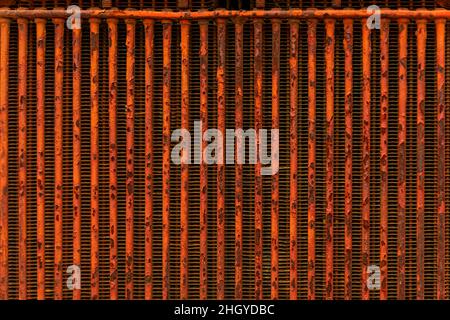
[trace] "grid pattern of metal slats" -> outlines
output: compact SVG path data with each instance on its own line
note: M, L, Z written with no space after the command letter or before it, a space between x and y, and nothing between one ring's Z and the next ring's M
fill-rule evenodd
M417 22L391 20L389 24L387 132L383 133L381 87L382 74L380 30L370 30L370 43L362 19L310 20L280 20L280 66L279 79L280 155L279 190L272 190L272 179L264 176L259 183L253 165L243 165L242 186L242 251L236 250L236 166L225 166L219 178L216 166L207 166L207 197L201 198L200 166L189 165L188 187L183 187L181 167L170 162L162 153L174 147L166 140L172 129L189 126L201 118L201 101L206 104L208 127L234 128L240 104L236 96L240 85L238 58L242 59L242 114L244 130L259 125L270 129L277 98L273 96L273 43L277 20L248 20L242 23L242 58L239 54L235 20L208 21L206 37L200 37L200 24L192 20L188 34L179 21L85 20L80 31L81 43L72 42L76 31L65 29L63 53L62 122L57 126L57 75L60 70L55 65L58 38L54 20L29 20L26 26L28 34L21 42L19 21L3 19L1 23L2 62L1 75L8 79L9 88L2 87L0 101L3 107L8 99L7 138L8 151L7 182L8 186L7 211L7 247L8 278L2 287L2 296L36 298L71 298L110 298L112 281L120 298L157 298L200 297L209 298L234 296L269 298L275 294L280 298L379 298L379 291L363 291L361 281L364 250L369 253L367 265L380 262L380 227L387 222L387 281L381 291L382 296L392 298L416 298L419 293L417 285L417 180L419 150L417 138L418 124L418 46ZM444 230L447 236L443 248L437 219L438 209L439 181L447 182L439 168L450 148L439 147L438 105L447 97L436 72L449 71L434 65L447 54L442 36L448 37L442 22L429 20L426 24L424 158L424 298L443 298L449 272L441 267L438 261L448 261L448 225ZM74 255L73 185L74 181L74 130L80 125L80 259L82 286L78 295L65 287L65 269L73 263ZM117 272L110 270L111 138L117 152L117 221L113 238L117 249ZM20 90L26 93L26 180L26 193L19 193L19 142ZM345 165L351 151L352 157L352 263L345 260L345 202L349 199ZM26 271L18 267L24 248L19 246L21 230L19 198L26 199ZM387 200L383 203L380 193L383 178L380 169L381 137L387 138ZM73 63L77 47L80 51L80 121L73 124L77 93L72 86L78 81ZM346 41L352 35L353 87L346 87ZM297 195L292 193L292 154L290 145L297 141ZM110 48L117 45L117 90L111 82ZM26 78L14 77L20 67L20 44L27 44ZM62 135L62 191L57 186L58 136ZM111 119L110 101L115 95L116 100L116 139L110 137ZM55 247L62 255L62 281L55 282ZM55 219L55 193L62 192L62 220ZM347 119L352 119L352 150L345 149ZM278 220L271 220L273 194L279 196ZM272 246L272 221L278 221L278 248ZM405 145L399 149L399 118L406 129ZM181 214L188 215L187 238L181 236ZM152 177L148 178L148 142L152 142ZM404 202L399 196L398 175L405 176ZM363 188L370 197L366 216L362 216ZM182 259L187 253L188 263L185 271L187 282L181 281ZM96 101L92 99L98 81L98 129L95 124ZM404 238L404 260L398 260L396 248ZM242 282L235 278L236 264L242 258ZM404 207L404 227L399 229L399 200ZM278 273L272 272L271 257L278 251ZM62 250L56 247L58 225L62 230ZM206 287L201 283L200 264L206 266ZM153 30L153 54L150 58L148 35ZM200 60L198 54L207 37L208 48ZM330 58L334 58L334 83L330 79ZM345 265L351 266L351 284L345 277ZM44 172L37 173L39 160L45 158ZM207 218L202 220L199 214L202 205L207 208ZM98 178L98 213L94 201L97 197L94 181ZM98 130L98 161L93 135ZM39 197L46 199L40 212L37 206ZM404 282L399 284L398 272L404 269ZM293 42L298 23L298 50ZM152 195L145 195L149 182L153 186ZM117 41L110 35L117 23ZM152 123L146 122L150 106L152 110ZM386 220L382 220L382 204L386 205ZM292 274L297 276L296 288L292 289ZM278 286L272 283L271 275L278 275ZM37 258L40 252L45 261L41 267ZM202 76L203 84L208 87L206 95L201 92ZM153 237L145 239L151 223ZM200 236L207 222L207 238ZM216 242L223 231L223 247ZM371 228L362 228L368 216ZM189 101L183 100L182 91L188 92ZM182 63L189 52L189 66ZM20 89L19 81L27 84L26 90ZM334 55L326 52L334 43ZM98 227L98 258L95 254ZM5 69L7 51L10 70ZM46 144L38 141L43 132ZM297 218L291 219L294 204ZM40 111L45 122L36 118ZM298 270L291 271L293 260ZM370 240L362 251L364 239ZM201 61L208 65L202 72ZM353 114L347 114L352 102ZM364 182L364 172L371 177ZM296 93L291 81L298 84ZM364 104L370 94L371 102Z

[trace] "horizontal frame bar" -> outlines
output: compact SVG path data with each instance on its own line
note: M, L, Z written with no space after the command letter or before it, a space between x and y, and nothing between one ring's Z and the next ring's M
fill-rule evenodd
M373 15L374 11L363 9L325 9L321 10L317 9L301 9L281 10L283 9L242 11L236 10L226 10L200 11L181 11L177 12L165 11L137 10L120 10L89 9L85 10L80 10L80 18L100 18L105 19L109 18L126 19L144 19L167 20L193 20L223 18L235 18L239 17L246 18L286 19L290 18L301 19L323 19L332 18L336 19L351 18L367 18ZM381 9L379 12L382 18L387 18L398 19L402 18L415 19L445 19L450 18L450 10L440 9L433 10L421 9L417 10L397 9ZM0 9L0 17L13 19L22 18L34 19L35 18L67 18L72 14L63 9L54 9L50 10L42 9L27 10L21 9L3 9Z

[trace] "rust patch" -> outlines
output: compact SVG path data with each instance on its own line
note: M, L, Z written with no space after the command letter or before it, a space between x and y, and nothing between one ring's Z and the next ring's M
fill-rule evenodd
M236 164L235 169L235 299L242 299L242 259L243 237L243 169L243 165L238 163L237 158L239 148L241 148L242 140L238 138L235 147L235 160ZM243 21L239 19L235 21L235 129L243 129L243 44Z
M369 300L369 290L367 286L367 277L368 279L367 268L369 265L370 243L370 126L371 104L371 46L371 32L366 23L366 19L362 19L362 49L363 55L362 59L363 67L362 73L363 73L363 130L362 167L362 246L361 250L362 279L362 300Z
M153 155L153 109L154 89L153 85L154 77L154 20L144 20L145 36L145 280L145 299L152 299L153 295L153 190L154 188L153 173L154 160Z
M109 105L108 109L109 119L109 216L109 222L110 226L109 230L110 244L109 256L110 260L109 262L110 266L109 270L110 274L109 278L110 288L110 299L115 300L118 298L118 281L117 276L118 270L117 253L117 245L118 241L117 234L117 139L116 135L117 125L116 115L117 111L117 19L108 19L108 53L109 75Z
M45 66L46 27L46 19L36 19L36 86L36 104L37 108L36 115L36 125L37 129L36 146L37 158L36 162L37 172L36 176L37 178L37 295L39 300L45 299L45 154Z
M387 300L388 254L388 120L389 86L389 25L390 21L386 18L381 22L380 43L380 52L381 70L380 89L381 93L380 104L380 178L380 253L380 300Z
M289 266L290 272L289 285L290 299L295 301L298 297L298 273L297 268L298 262L297 258L298 254L297 227L298 195L298 107L298 56L299 34L299 22L291 19L290 24L289 61L290 110L289 115L290 122L289 126L290 138L289 142L290 146L290 202L289 206L290 210L290 216L289 220L290 228L290 261Z
M54 96L55 108L54 128L55 134L55 165L54 172L55 176L54 197L54 224L55 228L54 251L54 300L61 300L63 297L63 224L63 85L63 74L64 58L63 51L65 20L61 19L54 19L55 31L54 39L55 43L55 58L54 56L55 72ZM25 90L26 88L26 68L24 74ZM26 127L26 114L24 116L25 125ZM26 36L24 40L26 44ZM26 132L25 134L25 142L26 140Z
M345 62L345 100L344 104L345 118L345 183L344 226L344 265L344 298L348 300L352 299L352 228L353 188L353 20L349 19L344 19L344 40Z

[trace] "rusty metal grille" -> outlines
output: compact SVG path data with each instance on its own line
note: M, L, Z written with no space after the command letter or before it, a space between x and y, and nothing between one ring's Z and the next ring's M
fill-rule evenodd
M272 11L273 4L250 3L248 10L225 3L226 10L211 11L219 5L193 2L190 11L160 11L165 6L126 11L121 3L115 4L120 10L83 10L81 30L68 30L65 9L0 9L0 298L5 299L179 299L252 298L263 299L446 299L449 288L449 250L448 203L450 142L446 110L450 72L445 66L450 50L449 10L434 10L434 1L422 1L418 10L382 10L381 29L366 28L367 10L323 9L333 4L302 3L297 7L285 1ZM191 127L202 118L210 128L280 128L279 171L276 176L254 176L258 165L176 165L170 161L170 133L175 129ZM66 268L75 264L81 267L81 290L68 290ZM381 290L369 290L366 284L368 265L381 267ZM420 5L405 1L398 4L415 9ZM166 8L178 9L175 0L166 4ZM312 6L320 8L314 11L302 9ZM348 7L362 7L344 1Z

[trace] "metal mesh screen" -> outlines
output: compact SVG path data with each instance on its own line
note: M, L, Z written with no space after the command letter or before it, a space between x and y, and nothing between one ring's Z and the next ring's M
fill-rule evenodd
M425 123L425 299L435 299L438 285L437 250L438 250L437 201L438 172L437 136L436 39L434 21L427 22ZM333 182L334 195L333 269L334 299L344 299L344 204L345 204L345 63L343 20L337 19L335 28L334 146ZM135 117L134 122L134 299L145 299L145 26L139 21L136 23L135 67ZM407 85L407 140L406 140L406 261L405 261L405 299L416 299L417 249L416 222L417 178L417 50L416 25L413 19L408 23ZM289 21L281 20L280 42L279 299L289 299L290 238ZM8 178L8 298L19 298L19 219L18 194L18 27L15 20L11 20L9 45ZM308 297L308 64L307 20L299 20L299 45L298 45L298 299L306 299ZM99 298L109 299L109 120L108 103L110 95L108 87L108 30L106 20L100 20L98 81L99 80ZM154 25L153 173L153 298L163 298L163 27L159 20ZM326 88L325 45L325 25L320 19L317 26L317 103L316 103L316 261L315 262L316 299L326 298ZM90 279L91 251L90 29L87 19L82 22L81 66L81 298L89 299L91 295ZM389 43L389 113L388 117L388 297L394 300L397 296L397 268L398 219L398 25L393 19L390 24L390 42ZM361 299L363 93L362 91L362 22L354 20L353 75L353 217L352 298ZM28 28L28 61L27 85L27 298L37 298L37 226L36 207L36 26L31 20ZM54 24L49 19L46 25L45 61L45 298L54 298ZM126 160L127 79L126 25L122 20L118 22L117 85L118 298L126 298L126 210L127 179ZM380 30L371 30L370 264L378 265L380 259ZM63 270L72 265L72 36L68 29L64 32L64 87L63 87ZM243 247L242 246L243 298L253 298L255 293L255 165L243 165ZM200 298L200 166L189 165L188 298ZM170 163L170 298L180 298L180 210L181 210L181 166ZM235 166L225 166L225 298L233 298L235 294ZM243 114L244 114L244 130L255 126L254 27L251 18L243 24ZM217 243L216 216L217 214L217 171L214 165L208 166L207 298L216 298ZM200 120L200 49L199 25L194 20L191 24L189 42L189 123ZM181 27L177 21L173 23L171 52L171 130L181 128ZM271 295L271 178L263 176L262 297L268 299ZM208 25L208 127L218 128L217 87L216 73L218 67L217 22L211 20ZM226 128L235 128L235 27L233 21L226 22ZM271 128L272 90L272 20L263 21L263 128ZM398 6L435 8L434 1L400 1ZM301 1L300 7L331 7L331 0L326 3ZM446 234L445 261L448 261L450 231L447 223ZM360 1L343 1L343 6L360 7L366 5ZM72 291L66 288L64 271L63 298L72 299ZM295 6L287 1L265 6L287 8ZM450 157L450 133L446 133L446 160ZM234 4L213 2L204 5L234 8ZM448 262L445 267L445 285L448 291L450 273ZM370 291L370 299L379 299L379 290ZM446 46L450 45L450 31L447 23ZM176 1L169 1L168 6L176 10ZM446 69L447 84L450 80L449 68ZM445 100L448 101L448 85L445 88ZM191 9L202 7L194 1ZM114 5L120 8L127 6L121 2ZM450 180L446 178L446 190Z

